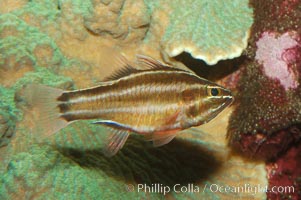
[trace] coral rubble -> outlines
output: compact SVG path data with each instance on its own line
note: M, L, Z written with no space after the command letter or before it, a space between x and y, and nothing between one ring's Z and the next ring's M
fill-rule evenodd
M269 162L266 167L267 169L269 181L269 189L272 190L274 186L279 186L280 190L279 191L273 190L276 192L271 192L267 193L267 199L287 199L298 200L301 196L300 192L301 184L300 178L301 170L300 165L301 167L301 147L300 142L298 145L294 145L286 152L275 161L273 162Z

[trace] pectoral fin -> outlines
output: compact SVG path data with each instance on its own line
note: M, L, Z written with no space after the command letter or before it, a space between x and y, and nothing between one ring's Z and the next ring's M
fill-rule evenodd
M109 137L106 139L105 143L105 147L103 152L105 156L110 157L115 155L124 145L129 135L130 131L123 125L113 121L109 121L103 120L104 121L94 122L94 124L101 124L107 126L110 133Z
M164 125L171 125L175 124L179 116L180 112L180 110L179 110L167 118Z
M153 141L153 143L154 147L158 147L166 144L170 142L176 135L179 130L180 129L174 129L176 130L160 131L145 135L145 139L148 141Z
M176 134L172 135L171 135L167 137L161 139L153 140L153 146L156 147L162 146L170 142L176 135Z

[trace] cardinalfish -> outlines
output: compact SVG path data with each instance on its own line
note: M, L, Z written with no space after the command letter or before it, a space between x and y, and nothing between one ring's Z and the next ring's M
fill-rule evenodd
M144 71L136 68L128 61L123 56L119 56L117 63L121 68L95 87L71 91L65 91L40 85L29 85L26 89L26 95L33 106L36 106L44 119L39 121L41 127L47 137L70 124L78 120L99 119L93 123L108 127L111 133L106 144L104 151L106 156L111 156L115 154L122 148L130 133L136 133L144 135L147 140L153 141L154 146L160 146L168 143L175 137L176 133L182 130L209 122L234 100L230 91L216 84L198 76L192 72L172 67L161 62L146 56L139 55L137 58L137 63L144 67Z

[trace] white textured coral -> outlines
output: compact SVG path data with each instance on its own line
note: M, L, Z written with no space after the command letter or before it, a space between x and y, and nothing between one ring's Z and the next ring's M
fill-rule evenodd
M265 74L269 77L273 79L278 79L285 90L294 89L298 87L299 83L297 82L298 78L298 72L292 68L290 64L294 62L297 58L297 54L293 49L301 45L294 39L295 33L287 33L283 34L276 38L276 33L272 33L264 32L261 38L257 41L256 45L257 45L256 57L255 57L258 62L263 65L263 69Z

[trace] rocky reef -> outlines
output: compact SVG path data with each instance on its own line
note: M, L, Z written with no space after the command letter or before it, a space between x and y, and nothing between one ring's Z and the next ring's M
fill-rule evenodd
M227 1L191 0L187 1L135 0L58 0L54 1L42 0L0 0L0 183L0 199L188 199L288 199L299 199L301 190L286 194L261 191L253 191L255 187L292 185L296 188L300 188L300 137L300 108L301 38L300 31L301 17L300 0L279 0L257 1L237 0ZM208 124L185 131L177 136L174 142L159 148L155 148L138 135L131 136L122 151L112 158L106 158L102 153L103 142L107 132L102 126L93 125L88 121L75 123L62 130L54 136L41 141L32 131L38 122L33 120L35 111L31 109L22 96L23 87L30 83L38 83L64 89L78 89L96 85L104 78L116 70L112 65L112 56L109 49L123 53L129 60L134 61L136 53L148 55L179 68L189 67L198 74L233 90L237 102ZM159 188L168 187L172 190L166 194L161 191L138 191L138 185L155 186L160 183ZM218 185L220 188L248 186L252 191L216 191ZM253 161L231 151L233 147L248 156L262 159Z
M252 29L248 47L245 52L246 58L246 62L242 68L237 86L237 95L236 108L230 119L229 129L228 133L230 144L237 150L250 157L266 160L269 182L269 186L278 185L292 185L297 190L292 194L268 193L268 199L301 199L300 190L301 186L300 181L301 174L299 170L301 164L300 159L301 131L300 127L301 121L301 51L301 1L294 1L270 0L268 1L251 1L251 5L254 7L255 19Z

